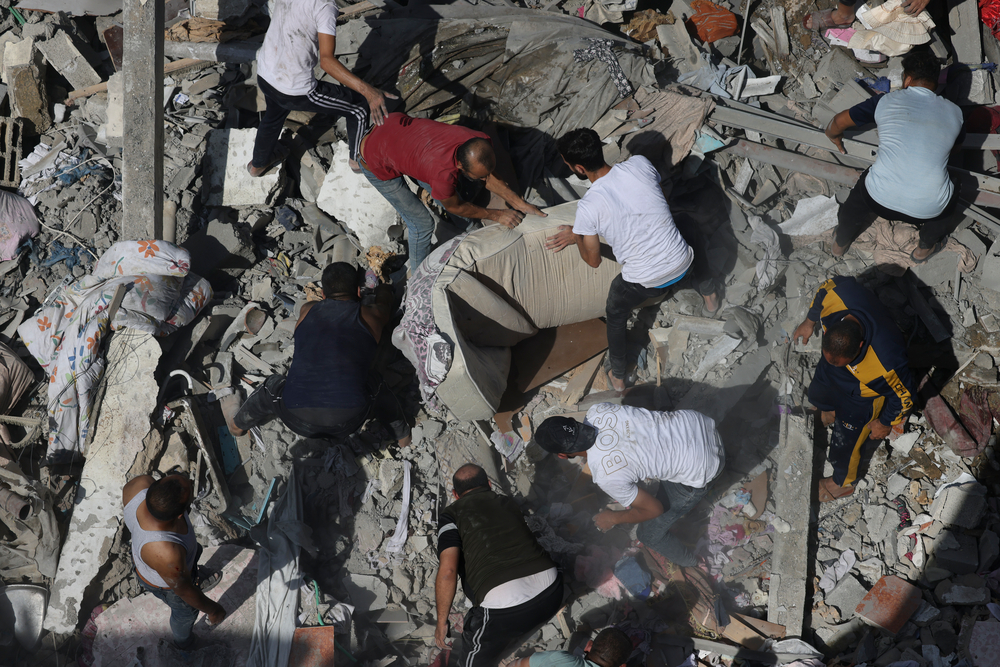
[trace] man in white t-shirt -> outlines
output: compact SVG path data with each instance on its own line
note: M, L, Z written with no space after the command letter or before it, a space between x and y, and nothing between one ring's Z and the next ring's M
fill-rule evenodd
M387 113L385 98L396 98L369 85L349 71L335 56L337 7L335 0L275 0L271 14L271 21L262 46L257 53L257 74L258 84L265 97L266 109L258 129L252 158L246 167L252 176L261 176L287 156L287 151L277 145L288 112L295 110L321 113L345 118L347 130L351 169L360 174L360 169L356 161L362 138L369 125L369 112L374 123L380 125ZM315 73L316 64L342 85L316 80Z
M697 563L690 550L668 531L676 522L691 511L706 494L709 485L718 475L725 465L725 452L713 419L694 411L686 410L664 412L600 402L589 409L583 423L567 417L547 418L536 431L534 439L543 449L564 459L582 457L586 459L595 484L627 510L604 510L593 518L599 530L606 531L618 524L638 523L637 538L646 546L679 566L690 567ZM648 479L660 480L657 497L639 488L639 482Z
M627 326L630 313L648 299L662 296L688 274L694 260L694 251L678 230L660 184L660 175L650 161L642 156L635 156L612 167L605 163L600 136L592 129L582 128L570 132L559 139L557 146L564 161L575 174L589 180L592 185L579 203L574 226L561 225L558 233L548 238L546 247L555 252L575 243L584 261L595 269L601 264L601 237L609 243L614 260L622 265L622 271L610 287L606 307L606 318L610 367L609 378L615 390L624 391L627 368ZM717 314L720 304L714 280L701 280L697 286L708 314Z

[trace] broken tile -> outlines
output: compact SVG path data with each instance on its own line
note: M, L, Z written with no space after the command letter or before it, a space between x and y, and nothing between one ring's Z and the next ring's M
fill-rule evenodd
M883 576L860 602L857 607L856 613L870 623L894 635L898 633L920 606L922 599L920 590L897 576Z

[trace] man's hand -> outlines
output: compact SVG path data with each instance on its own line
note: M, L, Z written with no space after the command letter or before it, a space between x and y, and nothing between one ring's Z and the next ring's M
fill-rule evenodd
M594 522L598 529L605 533L616 525L617 525L615 511L605 510L594 516Z
M512 229L519 225L524 217L524 213L515 210L507 209L496 209L495 221L507 228Z
M908 15L915 15L924 10L929 3L929 0L903 0L902 5Z
M547 237L546 241L545 248L553 252L559 252L568 246L575 245L575 236L570 225L560 225L556 234Z
M848 154L843 143L842 133L836 133L832 131L832 123L827 128L825 132L826 135L842 154Z
M450 623L447 618L442 619L437 622L435 633L435 643L438 648L445 649L452 645L446 641Z
M806 319L795 329L792 335L792 340L793 344L797 342L800 337L803 344L807 344L813 334L816 323L808 319Z
M870 430L870 439L875 440L880 440L888 437L892 427L884 424L877 418L869 423L868 426Z
M214 626L218 625L226 618L227 614L226 610L218 603L213 603L213 610L207 614L207 619L210 624Z
M528 203L528 202L522 200L521 202L513 206L513 208L527 215L528 214L546 218L548 215L541 211L538 207Z
M398 99L398 96L385 92L365 83L360 91L366 99L369 105L372 121L377 125L382 125L388 112L385 103L385 99Z

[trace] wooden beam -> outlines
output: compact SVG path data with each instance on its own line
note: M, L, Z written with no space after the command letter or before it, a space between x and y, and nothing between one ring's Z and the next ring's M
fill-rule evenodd
M93 86L72 91L68 94L65 103L68 106L74 105L76 100L107 91L108 85L107 81ZM190 58L186 58L169 63L163 67L164 76L180 70L199 64L205 61Z

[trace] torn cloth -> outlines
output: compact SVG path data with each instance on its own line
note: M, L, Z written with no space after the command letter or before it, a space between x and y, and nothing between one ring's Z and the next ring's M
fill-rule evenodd
M596 59L605 63L608 68L608 72L619 92L620 97L624 98L630 96L634 91L619 62L617 57L611 49L614 44L613 40L587 37L592 46L574 51L574 62L583 63Z
M91 274L67 285L62 283L51 293L37 313L17 329L26 346L49 376L48 409L50 427L48 453L50 460L81 453L90 427L92 402L105 367L101 347L110 329L128 327L163 336L190 322L213 295L207 281L189 272L190 260L187 250L162 241L121 241L104 252ZM109 321L108 309L119 285L128 289L113 323Z
M701 92L686 86L672 85L663 90L643 87L636 91L634 99L642 110L654 109L647 118L653 120L639 131L626 137L622 145L622 162L633 155L644 155L663 174L669 173L689 155L705 119L716 108L711 96L701 96Z
M30 202L20 195L0 190L0 260L6 261L15 258L19 247L25 239L37 236L40 229L36 214Z
M916 264L910 257L911 252L918 247L919 233L917 228L906 223L894 223L878 217L873 225L859 235L851 247L872 253L874 260L887 275L902 276L906 270ZM943 250L957 253L959 257L959 267L964 274L974 270L978 259L970 249L950 236ZM833 241L833 229L822 234L810 236L792 236L793 247L799 248L821 241L831 245Z

